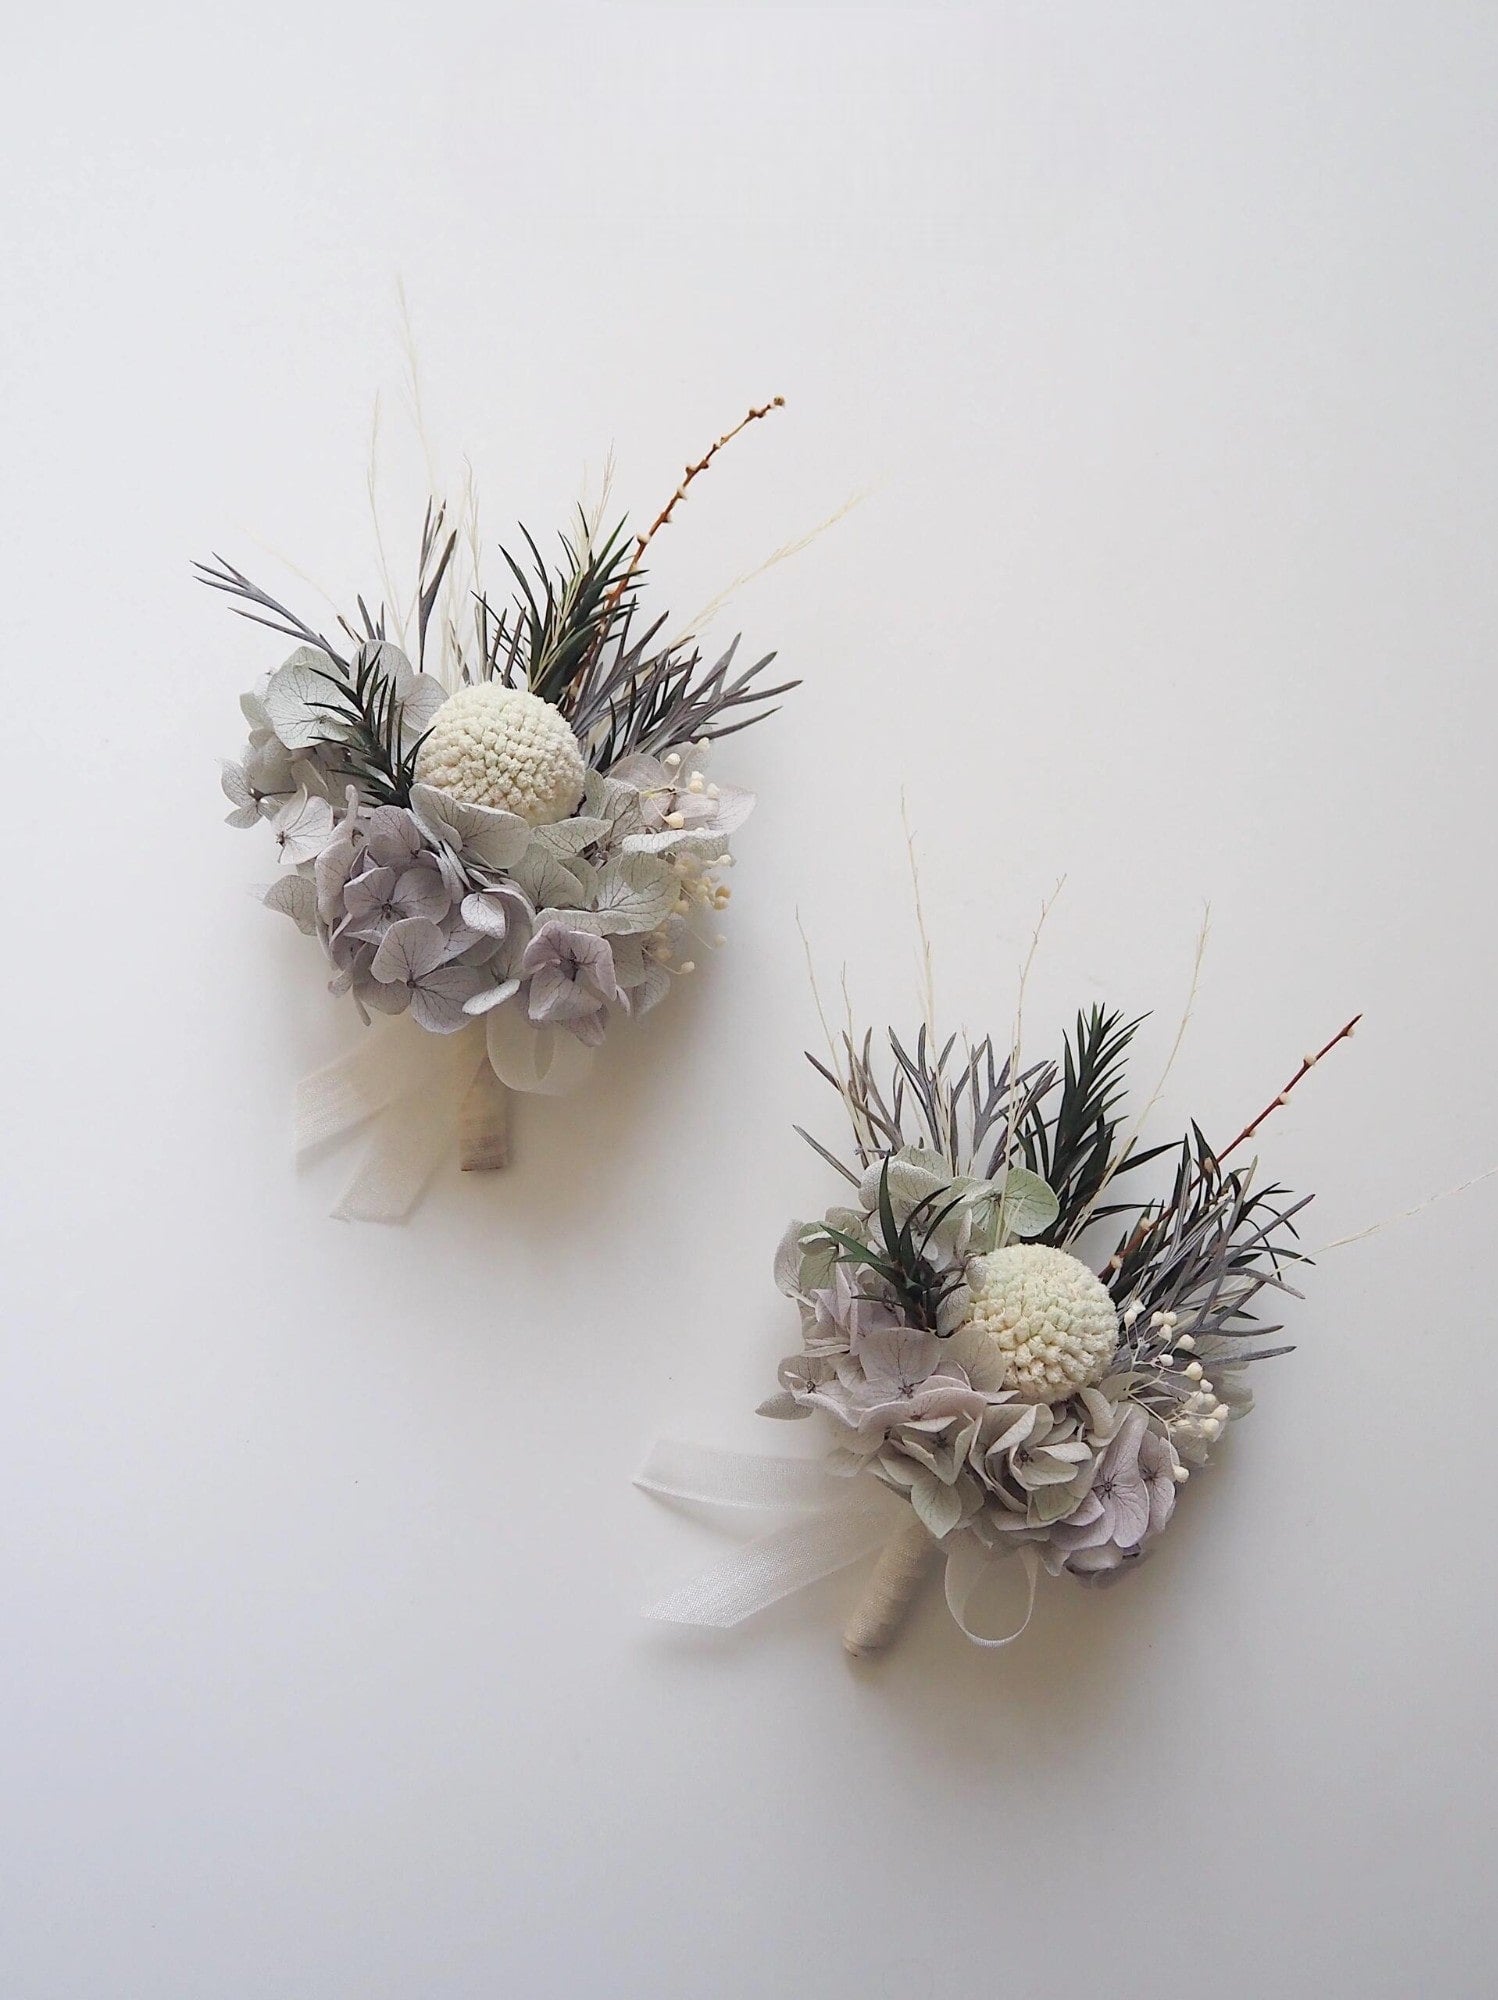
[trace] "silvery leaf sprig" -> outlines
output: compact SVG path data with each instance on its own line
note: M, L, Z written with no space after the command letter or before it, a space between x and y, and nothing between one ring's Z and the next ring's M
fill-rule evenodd
M642 609L645 552L690 485L728 441L779 404L758 406L693 465L647 532L603 531L582 515L550 560L524 528L522 557L501 549L511 593L498 607L479 582L454 592L460 533L437 502L427 506L409 618L362 600L326 634L221 559L199 566L202 581L230 596L240 614L294 642L294 650L240 699L249 741L222 773L231 826L268 825L281 871L263 899L318 942L330 966L330 992L350 998L361 1020L400 1015L452 1050L418 1059L404 1043L385 1088L365 1057L304 1091L302 1131L309 1141L329 1137L337 1101L399 1124L387 1099L393 1089L411 1118L458 1120L465 1166L503 1161L506 1091L570 1088L618 1020L647 1013L723 939L716 928L729 902L730 840L753 809L754 795L713 775L713 746L763 718L795 683L765 684L773 654L739 666L737 640L712 659L690 638L665 638L666 617ZM408 1211L437 1149L432 1135L399 1134L392 1130L341 1212L390 1218Z

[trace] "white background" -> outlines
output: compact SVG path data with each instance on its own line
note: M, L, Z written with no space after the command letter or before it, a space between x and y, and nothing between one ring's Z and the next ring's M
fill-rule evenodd
M910 1021L916 992L898 789L919 829L946 1018L1004 1032L1037 906L1064 872L1026 1005L1037 1046L1095 997L1152 1013L1139 1058L1147 1089L1179 1020L1202 903L1214 912L1199 1004L1157 1125L1232 1131L1356 1007L1367 1023L1264 1133L1266 1165L1317 1199L1313 1247L1402 1208L1498 1159L1493 1012L1498 17L1484 4L514 10L34 8L5 27L0 567L4 567L8 1121L0 1536L0 1993L8 2000L989 1994L1473 1996L1493 1990L1492 1184L1324 1260L1248 1423L1149 1566L1110 1594L1052 1585L1022 1646L981 1656L927 1599L893 1657L855 1673L837 1644L850 1575L717 1639L648 1627L638 1606L723 1548L728 1529L646 1499L628 1479L658 1432L771 1450L812 1443L751 1415L795 1329L768 1276L782 1222L834 1192L791 1124L837 1136L836 1106L798 1056L816 1036L795 907L833 988L844 960L861 1017ZM211 548L296 591L279 549L339 598L377 588L363 488L376 390L412 531L422 487L402 415L398 276L407 285L437 447L477 466L490 536L559 523L612 444L621 502L648 516L691 455L765 394L788 399L698 485L658 549L657 591L682 614L858 490L869 497L819 544L740 594L729 618L806 684L719 767L759 790L723 955L611 1055L587 1099L522 1108L513 1173L444 1179L404 1231L328 1221L346 1158L297 1174L286 1144L293 1079L355 1040L308 943L252 902L269 843L221 828L216 759L239 748L238 692L280 652L188 579Z

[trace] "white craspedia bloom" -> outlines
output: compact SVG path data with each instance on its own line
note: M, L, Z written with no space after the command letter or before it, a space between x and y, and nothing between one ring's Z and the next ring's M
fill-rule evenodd
M972 1300L961 1330L970 1341L989 1346L1004 1368L1004 1385L1025 1401L1054 1403L1106 1377L1119 1340L1117 1314L1106 1288L1087 1266L1068 1252L1044 1245L1018 1244L970 1260L964 1275Z
M585 764L573 731L556 706L526 692L487 680L459 690L439 708L417 759L417 779L466 803L512 812L533 825L551 824L571 815L583 797Z

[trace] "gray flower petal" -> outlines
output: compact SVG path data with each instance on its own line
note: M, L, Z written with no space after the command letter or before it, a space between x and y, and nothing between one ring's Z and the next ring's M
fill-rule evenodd
M413 985L443 963L445 940L438 926L429 919L411 918L393 924L380 944L371 968L375 979L382 983Z

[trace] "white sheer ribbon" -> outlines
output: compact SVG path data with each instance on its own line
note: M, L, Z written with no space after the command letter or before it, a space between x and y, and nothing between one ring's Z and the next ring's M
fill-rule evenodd
M648 1607L644 1615L664 1622L725 1629L876 1552L909 1519L908 1503L874 1479L832 1476L814 1461L729 1451L664 1439L653 1446L634 1483L643 1490L668 1498L735 1509L794 1509L802 1518L754 1538ZM967 1621L971 1599L1001 1561L965 1532L945 1542L947 1602L959 1627L974 1644L992 1648L1008 1644L1025 1630L1032 1613L1040 1563L1033 1547L1018 1550L1029 1584L1024 1620L1014 1632L993 1639L979 1634Z
M992 1579L1003 1558L994 1556L980 1541L968 1534L962 1534L948 1551L945 1574L945 1595L951 1615L961 1631L974 1644L991 1650L1004 1647L1023 1635L1033 1614L1040 1569L1039 1554L1033 1545L1021 1544L1016 1552L1026 1577L1027 1588L1023 1618L1014 1630L996 1637L985 1636L974 1630L968 1619L969 1604L979 1588Z
M464 1099L486 1062L507 1089L555 1095L577 1087L587 1075L595 1052L562 1029L533 1025L513 1000L449 1036L427 1032L405 1017L377 1024L351 1053L302 1079L295 1092L295 1147L297 1155L370 1125L363 1153L332 1214L339 1219L390 1222L403 1221L453 1144Z

